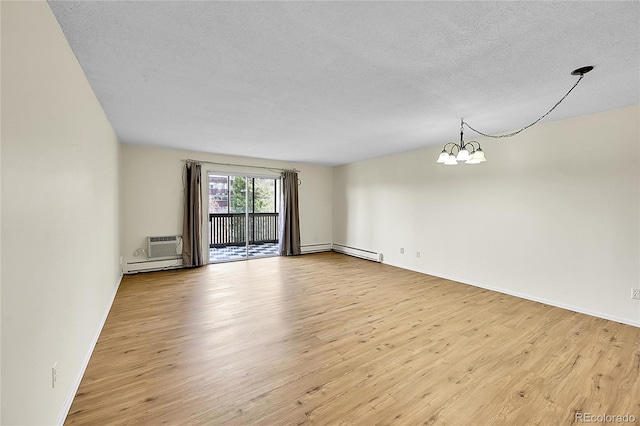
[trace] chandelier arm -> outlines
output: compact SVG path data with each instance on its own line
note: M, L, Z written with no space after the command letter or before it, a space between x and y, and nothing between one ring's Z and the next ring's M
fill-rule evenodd
M481 148L480 143L474 140L470 140L472 141L467 141L464 146L466 148L467 145L471 145L474 150L476 149L474 145L473 144L479 145L478 146L478 148Z
M458 152L460 149L458 142L449 142L444 145L443 150L445 150L446 152L447 148L445 148L449 145L452 145L458 148ZM448 151L451 153L453 153L453 148L452 148Z
M503 138L510 137L514 136L531 127L537 123L548 115L571 93L584 77L584 73L582 73L576 82L566 94L548 111L546 113L530 124L516 131L507 134L497 135L492 135L484 133L470 126L467 122L463 120L462 124L467 126L471 130L483 136L491 138Z

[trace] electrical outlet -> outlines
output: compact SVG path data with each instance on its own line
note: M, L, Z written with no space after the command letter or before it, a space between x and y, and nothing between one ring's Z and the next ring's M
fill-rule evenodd
M420 258L420 251L417 251L416 254L416 258Z
M57 361L52 367L51 373L52 373L51 377L52 381L52 388L55 388L56 383L57 379Z
M640 300L640 288L632 288L631 291L631 297L632 299L636 299Z
M400 248L400 254L404 254L404 248Z

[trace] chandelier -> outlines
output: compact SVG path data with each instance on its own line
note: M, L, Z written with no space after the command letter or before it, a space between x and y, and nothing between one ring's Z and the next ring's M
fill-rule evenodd
M477 130L461 119L460 130L460 141L446 143L438 157L437 163L448 165L456 165L460 162L467 164L479 164L486 161L485 155L478 141L473 140L465 142L464 140L463 129L465 125L471 130L480 135L491 138L504 138L514 136L536 124L554 110L573 90L580 82L585 74L593 70L593 66L585 66L572 71L570 75L579 76L578 80L564 96L548 111L532 123L516 131L510 133L499 135L490 135Z
M480 143L474 140L466 142L464 140L463 133L464 119L461 119L460 130L460 142L450 142L445 145L436 162L446 165L456 165L460 162L464 162L466 164L478 164L486 161L485 155L481 148ZM446 149L450 146L449 150Z

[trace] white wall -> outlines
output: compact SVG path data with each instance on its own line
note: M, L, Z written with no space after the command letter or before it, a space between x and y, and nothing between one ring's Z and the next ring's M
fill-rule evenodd
M1 300L2 290L2 253L1 249L2 245L0 242L0 425L2 421L2 385L1 387L2 379L2 323L1 319L2 317L2 310L1 308L2 304ZM0 170L0 231L2 228L2 174ZM2 8L0 4L0 35L2 32ZM0 130L2 127L2 103L0 100ZM0 133L0 165L2 162L2 150L1 148L2 138ZM0 60L0 81L2 81L2 76L1 57ZM1 83L0 85L0 91L1 89ZM1 236L1 230L0 232L0 238Z
M2 245L0 242L0 425L2 422L2 367L2 317L2 297L1 299L2 291L2 251L1 249ZM0 238L1 240L2 218L2 174L0 169ZM0 130L0 164L2 164L2 136ZM0 34L2 34L2 7L0 3ZM2 103L0 100L0 129L2 129ZM1 56L0 59L0 81L2 81L2 75ZM1 83L0 85L0 98L1 96Z
M442 147L429 148L341 166L334 169L333 242L383 253L386 263L501 291L640 326L640 301L630 299L630 287L640 287L639 258L640 199L639 166L640 125L638 105L602 113L538 125L512 139L492 140L480 139L489 161L481 165L448 167L434 163Z
M2 1L2 135L1 177L2 349L2 425L50 425L61 421L68 407L100 326L119 282L118 165L118 141L46 2L10 2ZM59 368L56 388L52 389L51 368L56 361Z
M120 158L121 188L121 253L126 263L145 260L142 256L136 257L133 253L139 248L146 248L146 236L182 234L182 216L183 188L182 177L185 159L284 168L296 168L300 170L299 177L302 183L299 189L299 200L301 235L301 245L331 243L332 235L332 167L202 153L123 144L121 148ZM265 175L278 175L266 170L212 165L203 163L203 185L206 181L206 171L231 172Z

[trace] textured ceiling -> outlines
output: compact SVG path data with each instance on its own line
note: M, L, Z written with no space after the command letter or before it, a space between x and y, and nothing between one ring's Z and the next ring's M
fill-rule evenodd
M456 140L461 116L480 131L495 133L521 128L547 111L576 82L570 71L588 64L596 67L545 122L640 103L640 2L289 2L49 1L51 7L121 142L272 159L335 165Z

